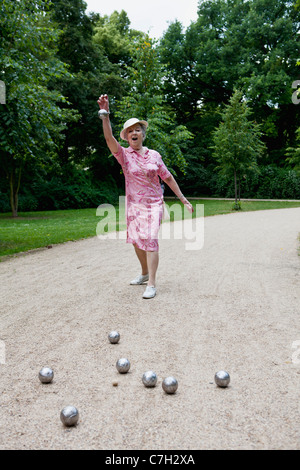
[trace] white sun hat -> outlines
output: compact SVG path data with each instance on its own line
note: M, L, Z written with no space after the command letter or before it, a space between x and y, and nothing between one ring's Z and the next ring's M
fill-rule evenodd
M148 122L147 122L143 120L139 120L136 118L131 118L125 122L122 130L120 134L120 136L123 140L127 140L126 137L126 130L136 124L141 124L146 127L145 128L145 130L148 126Z

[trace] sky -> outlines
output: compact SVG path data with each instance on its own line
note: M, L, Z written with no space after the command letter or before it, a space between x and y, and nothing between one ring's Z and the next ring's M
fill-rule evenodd
M198 0L151 0L147 1L139 0L84 0L87 4L86 13L93 12L98 13L102 16L111 14L116 10L120 13L124 9L130 21L130 27L149 34L152 39L159 39L167 29L169 24L177 20L181 22L184 27L189 26L191 22L197 19Z

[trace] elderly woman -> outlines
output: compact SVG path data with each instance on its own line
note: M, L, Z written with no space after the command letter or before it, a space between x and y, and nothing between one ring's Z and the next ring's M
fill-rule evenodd
M108 112L102 118L104 135L108 147L120 164L125 175L126 197L127 243L132 243L141 266L141 274L131 281L130 285L139 285L149 281L143 296L145 300L156 296L156 275L159 259L158 233L163 214L163 194L158 176L170 187L175 194L187 207L189 211L193 212L192 206L182 193L174 178L165 165L160 154L143 146L148 122L133 118L126 121L119 137L129 143L129 148L122 147L113 135L109 117L109 100L107 95L101 95L98 100L99 108Z

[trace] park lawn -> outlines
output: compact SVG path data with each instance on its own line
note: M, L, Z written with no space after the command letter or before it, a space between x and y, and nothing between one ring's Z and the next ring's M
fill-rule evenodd
M97 224L102 218L96 215L96 209L65 210L36 212L28 212L24 213L20 212L18 218L12 218L10 214L0 214L0 257L47 246L81 239L96 236ZM116 229L125 229L125 219L122 225L117 224ZM117 214L119 209L116 209Z
M242 212L262 210L280 209L287 208L300 207L300 200L296 202L284 201L254 201L241 201L242 208ZM204 216L211 216L221 214L225 214L235 212L232 208L234 201L230 200L197 200L196 203L200 204L204 202ZM192 202L194 206L194 201L192 201Z
M121 210L119 215L119 208L116 206L116 218L113 211L107 213L103 211L97 213L97 208L86 209L33 212L19 213L19 218L12 218L10 213L0 214L0 261L3 256L10 255L56 244L92 237L105 231L116 230L126 230L124 210ZM233 201L229 200L191 200L195 210L193 216L201 215L203 206L204 206L204 216L211 216L219 214L226 214L232 212ZM242 201L242 207L243 211L263 210L296 207L300 207L300 202L276 201ZM183 216L177 211L172 211L172 204L181 204L174 200L166 200L167 203L171 210L171 221L180 219ZM117 222L115 225L115 218Z

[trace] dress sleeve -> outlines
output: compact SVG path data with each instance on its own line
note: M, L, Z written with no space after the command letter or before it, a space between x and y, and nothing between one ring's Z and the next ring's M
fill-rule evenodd
M125 150L118 142L118 148L117 152L113 154L114 156L120 164L122 166L124 165L125 157Z
M158 154L158 174L161 179L164 180L170 176L172 176L171 175L170 171L169 171L164 163L160 154Z

